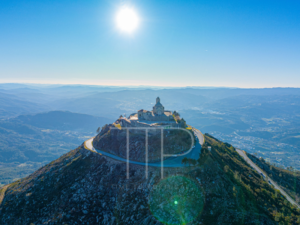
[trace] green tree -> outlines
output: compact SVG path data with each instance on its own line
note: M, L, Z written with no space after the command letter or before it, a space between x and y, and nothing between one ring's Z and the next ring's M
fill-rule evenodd
M190 159L190 163L194 166L197 164L197 160L193 159Z
M229 171L229 166L227 165L225 165L224 170L226 173Z
M99 126L96 131L98 133L100 133L101 129Z
M182 164L186 165L187 163L188 165L188 159L186 157L182 159Z

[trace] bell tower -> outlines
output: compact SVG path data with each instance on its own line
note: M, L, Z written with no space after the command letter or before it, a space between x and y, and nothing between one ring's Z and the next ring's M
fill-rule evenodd
M164 115L164 108L162 104L160 103L160 99L158 96L156 99L156 103L154 107L153 108L153 113L157 115Z
M160 103L160 98L158 96L156 99L156 104L159 103Z

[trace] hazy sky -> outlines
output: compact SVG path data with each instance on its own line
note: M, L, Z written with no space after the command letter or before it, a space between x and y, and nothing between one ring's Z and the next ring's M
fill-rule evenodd
M300 0L295 0L238 0L234 1L214 0L197 1L183 0L138 0L134 1L118 0L15 0L0 0L0 82L74 83L112 85L215 86L254 87L275 87L282 86L300 87ZM130 5L135 8L141 19L140 26L132 35L124 34L117 29L115 23L115 14L122 4Z

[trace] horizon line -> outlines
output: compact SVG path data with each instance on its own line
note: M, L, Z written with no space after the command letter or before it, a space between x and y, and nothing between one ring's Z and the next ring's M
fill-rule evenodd
M52 86L50 85L69 86L89 86L110 87L114 87L119 88L117 87L134 88L213 88L218 88L239 89L262 89L283 88L296 88L294 89L300 88L300 87L284 86L274 86L266 87L268 86L260 87L244 87L224 86L196 86L186 85L182 86L170 85L151 85L139 84L135 85L135 84L130 85L112 84L105 84L77 83L68 83L60 82L62 83L56 82L58 83L50 82L49 83L43 82L1 82L0 80L0 85L11 84L33 85L47 85Z

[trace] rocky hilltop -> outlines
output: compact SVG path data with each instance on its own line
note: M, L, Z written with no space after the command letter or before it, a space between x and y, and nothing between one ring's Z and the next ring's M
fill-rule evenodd
M161 179L161 172L160 168L149 167L148 179L146 179L144 166L130 165L129 171L130 179L126 179L126 164L85 149L83 146L71 151L25 178L8 185L0 190L0 224L6 225L11 224L15 225L68 224L117 224L153 225L158 224L187 224L191 225L206 224L299 224L300 212L286 200L239 156L231 145L219 141L210 136L205 135L206 144L203 145L200 157L195 166L187 165L185 167L164 169L164 179ZM210 152L207 147L208 145L212 147Z
M95 137L93 142L93 146L97 149L104 151L126 158L127 130L123 127L119 125L121 119L119 119L113 124L105 125L102 129L100 133ZM195 139L194 133L190 130L170 129L164 129L163 134L163 149L164 154L176 154L187 151L191 148L191 144L193 144L191 136ZM141 162L145 162L146 146L145 148L146 138L146 134L144 129L130 129L129 132L129 150L130 160ZM152 129L157 126L151 127L144 127L148 128L148 162L161 161L161 130L158 124L157 129ZM133 125L127 123L125 128L137 128Z

